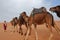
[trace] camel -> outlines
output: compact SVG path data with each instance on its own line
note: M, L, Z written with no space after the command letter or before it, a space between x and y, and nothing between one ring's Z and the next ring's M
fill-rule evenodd
M53 7L52 6L49 10L52 12L55 12L60 19L60 5L57 6Z
M18 23L18 19L19 18L15 17L9 22L13 25L11 26L14 26L14 31L15 33L15 28L16 28ZM18 32L18 31L17 30L17 32Z
M23 31L22 31L22 25L25 25L28 30L28 27L27 24L28 24L28 16L24 16L24 15L26 15L26 12L22 12L20 15L18 19L18 25L19 25L19 33L21 33L21 35L23 35ZM24 35L26 35L27 31L26 32ZM24 17L23 17L24 16ZM25 18L25 19L24 18Z
M50 30L48 30L50 34L49 39L50 40L51 40L53 36L52 27L55 28L58 33L60 33L60 30L56 25L54 21L54 19L52 15L52 13L51 15L48 11L47 13L47 10L45 10L41 12L34 13L34 16L32 13L28 19L28 28L26 36L24 40L28 40L28 36L31 32L31 28L32 24L34 25L35 35L36 36L36 40L38 40L37 30L36 29L37 25L40 25L45 23L46 27ZM27 15L22 13L23 18L26 19L25 15L26 16ZM43 7L43 9L44 9L44 8ZM32 12L33 12L33 11L32 10ZM32 17L32 15L33 15L33 16Z

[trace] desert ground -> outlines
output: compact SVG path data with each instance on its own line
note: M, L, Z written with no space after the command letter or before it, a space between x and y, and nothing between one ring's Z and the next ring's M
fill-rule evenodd
M3 23L0 23L0 40L24 40L25 36L20 34L17 32L13 32L13 25L12 27L10 23L7 23L7 28L6 32L4 32L3 27ZM45 24L41 24L43 25L39 25L38 24L37 29L39 40L48 40L49 36L49 32L47 26L46 28ZM57 31L53 28L52 32L53 30L53 36L52 40L60 40L60 34L56 32ZM31 26L32 28L31 34L28 38L28 40L35 40L35 36L34 27L33 25ZM60 28L60 21L55 21L56 25ZM25 33L26 29L27 28L23 25L22 24L23 33Z

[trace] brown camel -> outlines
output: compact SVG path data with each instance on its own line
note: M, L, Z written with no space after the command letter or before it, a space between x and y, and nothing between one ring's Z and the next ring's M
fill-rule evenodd
M40 25L45 23L47 28L48 28L50 33L49 40L51 40L52 36L53 38L52 27L56 29L57 33L58 32L60 31L59 29L54 22L54 20L52 14L50 14L50 13L46 11L47 12L43 11L45 12L41 12L35 13L32 17L32 13L28 19L28 27L29 25L26 36L24 40L27 40L28 38L28 34L31 33L31 25L33 24L35 28L34 27L36 38L36 40L38 40L37 30L36 29L37 25ZM33 11L32 10L32 12L33 12ZM23 16L24 18L24 15Z
M52 12L55 12L59 18L60 16L60 5L59 5L55 7L51 7L49 10Z
M15 33L15 29L18 23L18 19L19 18L15 17L9 22L13 25L11 26L14 26L14 31ZM17 30L17 32L18 32L18 31Z
M19 29L19 33L23 34L21 26L24 25L25 25L28 30L27 23L28 25L28 16L26 16L26 12L22 12L19 17L18 21ZM25 34L26 36L27 31ZM24 17L23 18L23 16L24 16Z

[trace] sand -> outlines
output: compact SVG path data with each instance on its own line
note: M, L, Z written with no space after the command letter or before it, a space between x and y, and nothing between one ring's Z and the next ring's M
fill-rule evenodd
M13 32L13 25L12 27L10 23L7 23L7 31L5 33L3 29L3 25L4 24L0 23L0 40L22 40L26 37L25 36L20 34L17 32ZM38 25L37 28L37 29L39 40L48 40L49 36L49 32L47 27L43 24L42 25ZM56 31L53 27L53 36L52 40L60 40L60 34L56 32ZM35 36L34 27L32 24L31 28L32 26L32 31L30 36L29 36L28 40L35 40ZM56 25L60 28L60 21L55 21ZM24 34L26 30L26 28L23 24L22 26Z

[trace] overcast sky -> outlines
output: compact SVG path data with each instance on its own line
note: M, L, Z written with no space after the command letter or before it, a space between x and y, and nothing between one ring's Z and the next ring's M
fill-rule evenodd
M3 22L4 20L9 21L14 17L16 16L17 18L21 12L26 11L28 16L29 14L30 16L30 14L33 8L39 8L43 6L47 8L47 11L50 7L60 5L60 0L0 0L0 22ZM60 20L56 15L57 14L52 13L52 15L53 15L55 20Z

